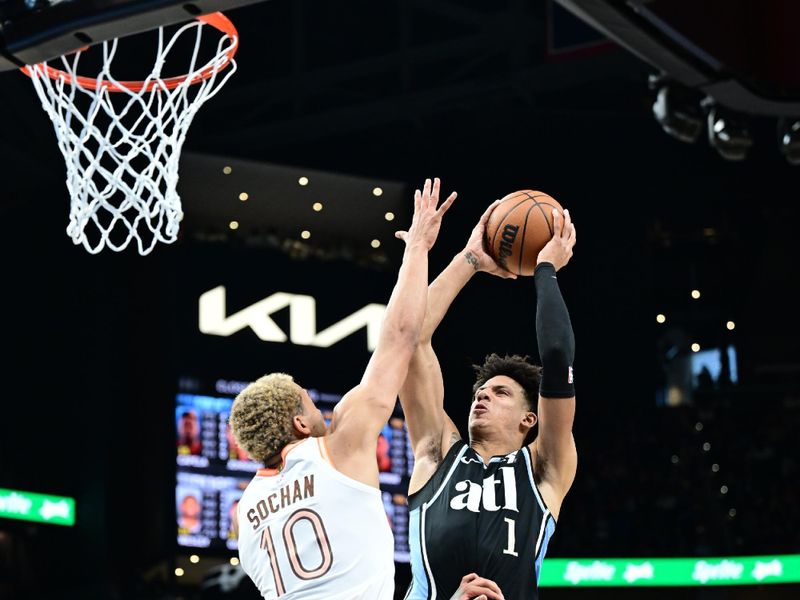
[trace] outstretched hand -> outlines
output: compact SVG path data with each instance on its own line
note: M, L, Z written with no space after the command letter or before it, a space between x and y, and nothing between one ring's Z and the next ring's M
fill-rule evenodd
M407 231L396 231L395 236L405 242L407 247L417 244L423 244L426 250L430 250L437 239L441 224L442 218L457 197L457 193L453 192L439 207L440 179L435 177L431 186L431 179L426 179L422 191L416 189L414 197L415 209L411 225Z
M459 588L450 600L505 600L502 592L495 582L481 577L474 573L470 573L462 578Z
M566 265L573 255L573 248L576 242L576 231L570 215L569 210L564 210L563 217L559 213L557 209L553 209L553 216L554 234L551 239L540 252L537 258L537 264L544 262L552 263L557 271Z
M504 278L516 279L516 275L499 266L491 256L485 250L484 242L486 227L492 212L503 200L496 200L485 211L472 231L464 250L464 255L466 259L472 266L475 271L483 271Z

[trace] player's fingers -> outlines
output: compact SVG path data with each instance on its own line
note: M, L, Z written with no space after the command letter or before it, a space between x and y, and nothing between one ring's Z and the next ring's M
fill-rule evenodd
M394 235L395 235L395 237L401 240L405 241L407 237L407 231L396 231Z
M491 590L484 588L474 589L476 588L470 588L466 594L468 598L484 598L487 600L504 600L502 593L497 593Z
M560 214L556 208L552 209L553 219L553 228L554 232L553 237L561 237L563 228L563 219Z
M575 223L572 223L570 228L570 232L568 241L570 245L574 245L576 242L576 228L574 224Z
M471 585L475 586L479 586L482 588L486 588L486 590L481 589L478 591L485 592L487 590L493 592L502 596L502 593L499 587L494 581L480 577L473 581Z
M423 199L427 201L430 197L431 189L431 182L430 178L426 178L423 189Z
M564 217L564 221L562 231L562 237L568 237L571 231L572 222L570 213L568 209L565 209L563 213Z
M485 225L489 218L492 212L503 200L498 199L491 204L486 210L481 217L479 222L484 225Z
M501 200L497 200L491 204L482 215L475 229L477 229L481 231L485 231L487 224L493 210L500 204Z
M489 600L504 600L502 593L498 590L496 591L484 585L478 585L474 582L465 589L466 595L469 599L476 597L485 596Z
M452 192L448 197L442 204L438 209L437 213L441 216L448 210L455 200L457 196L457 192Z
M421 190L417 189L415 190L414 199L414 203L415 213L419 212L421 206L422 200Z
M434 178L433 182L432 195L434 202L438 202L439 195L440 191L440 180L437 176L437 178Z

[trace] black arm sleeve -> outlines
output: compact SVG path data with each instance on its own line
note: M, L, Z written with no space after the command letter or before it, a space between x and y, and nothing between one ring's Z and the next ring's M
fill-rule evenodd
M537 339L542 366L542 376L540 384L540 393L542 397L555 398L569 398L575 395L572 366L574 359L575 339L569 315L558 285L555 267L550 263L544 262L537 265L534 276L537 295L537 304L536 323Z

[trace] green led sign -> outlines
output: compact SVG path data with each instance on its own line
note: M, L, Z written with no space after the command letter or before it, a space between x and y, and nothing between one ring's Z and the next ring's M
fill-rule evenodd
M701 586L794 583L800 582L800 555L759 556L703 558L573 559L544 559L540 576L540 587L572 587L576 586L593 587L604 586L615 587L652 586Z
M75 502L73 498L41 494L0 488L0 518L5 518L69 526L73 526L75 522Z

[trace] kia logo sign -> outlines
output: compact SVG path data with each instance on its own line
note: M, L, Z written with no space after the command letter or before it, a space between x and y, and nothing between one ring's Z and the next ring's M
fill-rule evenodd
M262 341L327 348L363 328L367 329L367 350L372 352L377 344L386 306L381 304L369 304L318 333L316 325L316 299L312 296L282 292L277 292L231 315L226 314L226 290L224 286L219 286L202 294L199 299L199 329L203 334L227 337L249 327ZM288 335L271 319L271 315L287 307L289 308L290 318Z

